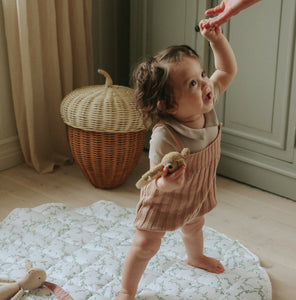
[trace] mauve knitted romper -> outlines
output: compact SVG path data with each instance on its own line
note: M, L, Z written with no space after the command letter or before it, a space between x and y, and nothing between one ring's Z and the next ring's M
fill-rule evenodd
M173 231L194 220L194 218L201 216L213 209L217 205L216 196L216 172L220 156L221 127L219 124L219 131L215 140L203 150L199 152L191 154L186 160L185 179L184 186L178 190L170 193L162 192L156 188L154 180L141 189L140 201L137 206L137 213L134 221L134 225L138 230L157 231ZM183 144L174 130L168 124L164 125L169 129L177 144L180 152L184 148Z

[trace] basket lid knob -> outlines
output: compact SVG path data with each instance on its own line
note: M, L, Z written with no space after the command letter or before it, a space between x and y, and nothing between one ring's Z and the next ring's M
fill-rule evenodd
M106 87L110 87L114 84L113 83L111 76L105 71L101 69L98 69L97 71L98 73L103 75L105 78L106 79L105 84Z

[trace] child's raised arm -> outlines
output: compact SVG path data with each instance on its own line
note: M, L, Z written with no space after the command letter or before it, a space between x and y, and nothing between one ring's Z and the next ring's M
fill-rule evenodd
M222 94L228 87L231 83L235 76L237 72L237 65L235 56L231 47L227 39L222 33L221 28L216 26L207 28L203 25L207 22L203 20L199 23L201 34L209 41L214 55L215 69L216 69L210 78L213 81L218 85L220 94Z

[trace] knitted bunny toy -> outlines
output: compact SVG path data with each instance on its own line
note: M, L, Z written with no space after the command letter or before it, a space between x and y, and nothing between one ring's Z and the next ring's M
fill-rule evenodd
M181 152L182 153L176 152L171 152L165 155L162 159L160 163L142 175L141 179L136 183L136 187L139 189L143 187L150 182L161 175L165 167L168 167L168 172L171 173L175 172L177 170L182 166L186 166L185 160L189 155L190 154L190 150L188 148L184 148Z
M25 290L30 290L35 289L44 285L51 289L58 299L69 300L74 300L71 296L60 287L52 283L46 281L46 272L42 269L37 268L33 268L31 261L27 260L26 263L26 268L27 272L25 276L21 280L17 281L11 279L5 278L0 278L0 282L7 283L6 285L0 286L0 300L17 300L21 299L22 295L24 294Z
M34 289L39 287L44 283L46 278L46 274L44 270L36 268L32 268L31 262L27 261L26 263L27 273L21 280L17 281L9 279L1 278L0 277L0 282L10 283L9 284L1 286L0 289L0 299L3 300L17 300L21 298L25 290L29 290Z

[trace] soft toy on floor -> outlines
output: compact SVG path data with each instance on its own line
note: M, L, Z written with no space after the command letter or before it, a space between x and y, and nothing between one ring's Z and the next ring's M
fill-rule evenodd
M143 187L150 182L161 175L165 167L168 167L168 172L171 173L175 172L177 170L182 166L186 166L185 160L189 155L190 154L190 150L188 148L184 148L181 152L182 153L176 152L171 152L165 155L162 159L160 163L142 175L141 179L136 183L136 187L139 189Z
M46 272L42 269L32 267L32 263L28 260L26 262L26 266L27 274L22 279L18 281L6 278L0 278L0 282L7 283L6 285L0 286L0 300L17 300L21 299L22 295L24 294L25 290L30 290L35 289L44 285L48 287L56 295L57 299L69 300L73 300L73 298L63 290L63 289L56 285L46 281Z
M21 298L25 290L29 290L34 289L39 287L44 283L46 278L46 274L44 270L36 268L32 268L31 262L27 261L26 263L27 273L24 277L24 278L18 281L12 280L10 279L0 278L0 282L9 283L9 284L0 287L0 299L3 300L16 300Z

